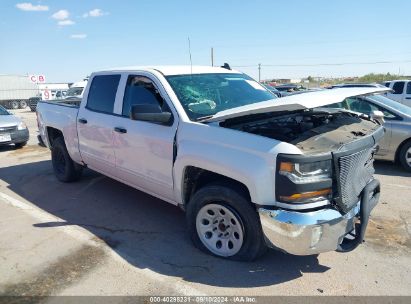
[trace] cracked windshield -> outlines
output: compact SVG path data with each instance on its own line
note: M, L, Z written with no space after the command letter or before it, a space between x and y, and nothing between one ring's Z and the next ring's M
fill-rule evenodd
M196 120L213 115L219 112L230 109L276 98L276 96L268 91L257 82L243 74L223 74L216 73L212 74L206 74L186 75L170 76L166 78L175 92L187 114L191 120Z

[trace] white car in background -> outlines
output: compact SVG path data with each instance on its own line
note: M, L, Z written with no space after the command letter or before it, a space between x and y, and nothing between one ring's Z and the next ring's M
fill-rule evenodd
M386 96L389 98L399 102L410 107L411 107L411 80L393 80L395 81L390 81L384 82L385 86L392 89L394 91L386 93Z

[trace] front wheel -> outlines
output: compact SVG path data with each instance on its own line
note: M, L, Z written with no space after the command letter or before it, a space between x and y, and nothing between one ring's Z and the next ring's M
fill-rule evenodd
M25 100L21 100L19 103L19 108L21 109L25 109L27 106L27 102Z
M18 149L22 148L23 146L27 145L27 142L22 142L18 143L15 143L15 147Z
M59 137L54 140L51 151L52 161L53 168L55 175L59 181L64 182L70 182L78 180L81 176L82 171L82 167L74 162L69 155L63 138Z
M264 241L260 222L256 210L244 195L230 187L219 185L210 185L202 188L195 193L188 204L187 209L187 220L189 233L195 245L202 250L217 256L234 260L247 261L253 260L260 256L266 249Z

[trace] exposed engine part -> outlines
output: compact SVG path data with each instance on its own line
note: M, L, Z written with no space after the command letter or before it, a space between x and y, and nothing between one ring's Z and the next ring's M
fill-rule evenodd
M243 122L237 120L233 123L226 122L224 126L230 128L275 139L280 141L284 141L295 145L307 154L326 152L332 150L337 150L342 145L346 143L365 136L375 131L380 126L376 123L348 112L332 112L313 110L315 111L302 111L295 113L278 116L267 117L254 120L247 119L247 121Z

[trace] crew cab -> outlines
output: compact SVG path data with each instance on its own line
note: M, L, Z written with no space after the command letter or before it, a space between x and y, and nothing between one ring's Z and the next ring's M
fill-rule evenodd
M384 93L387 88L350 88L320 91L274 99L272 93L245 74L226 68L191 66L168 66L162 67L132 67L96 72L91 75L79 105L41 101L38 106L38 124L41 137L51 151L53 169L57 179L63 182L71 182L80 178L83 167L87 167L182 208L185 212L189 234L197 247L216 256L239 260L253 260L262 254L268 246L296 255L310 255L328 251L346 252L355 249L363 240L370 212L378 202L381 184L373 177L373 156L384 133L384 129L377 120L342 109L333 109L324 107L342 101L349 97Z
M411 107L411 80L395 80L393 81L388 81L384 83L385 86L392 89L393 90L389 92L385 95L389 98L399 102L407 106Z

